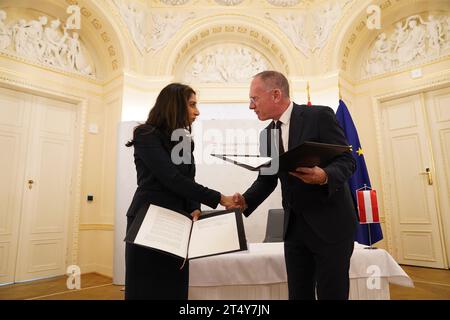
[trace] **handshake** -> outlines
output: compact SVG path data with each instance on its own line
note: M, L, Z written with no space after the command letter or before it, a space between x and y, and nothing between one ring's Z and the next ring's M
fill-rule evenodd
M227 210L230 209L234 209L238 208L242 211L246 209L247 205L244 197L239 193L235 193L234 195L230 196L226 196L222 194L221 195L220 204L226 208Z
M238 208L242 211L246 209L247 207L245 199L241 194L237 193L233 194L235 195L229 196L225 196L221 194L220 204L226 208L227 210L230 209L234 209ZM193 217L193 221L197 221L201 214L201 212L199 209L192 211L191 216Z

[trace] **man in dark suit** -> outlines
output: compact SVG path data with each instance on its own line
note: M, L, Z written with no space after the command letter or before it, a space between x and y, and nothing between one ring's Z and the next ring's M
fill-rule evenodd
M349 287L349 268L354 242L354 234L357 221L355 208L353 204L350 191L346 182L355 170L355 160L349 151L335 158L324 167L297 168L295 172L278 172L274 174L266 174L261 171L256 180L243 195L235 193L234 202L245 209L243 213L247 217L272 193L280 178L282 193L282 203L285 214L283 235L289 294L290 299L348 299ZM250 88L250 109L254 110L260 120L273 120L266 129L281 128L281 139L274 139L273 130L263 130L260 137L261 154L271 156L275 153L290 149L306 141L346 145L348 144L331 108L323 106L308 106L292 103L289 96L289 83L284 75L274 71L264 71L254 76Z

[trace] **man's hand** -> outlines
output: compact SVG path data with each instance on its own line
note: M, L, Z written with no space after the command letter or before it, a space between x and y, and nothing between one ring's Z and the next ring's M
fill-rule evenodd
M247 205L244 197L239 193L235 193L233 196L233 200L235 204L241 208L241 210L245 210L247 207Z
M317 184L321 185L327 183L328 179L327 173L321 168L317 166L316 166L312 168L304 167L298 167L294 172L290 172L288 173L300 179L304 182L308 184Z
M194 210L191 214L191 215L193 219L193 221L197 221L201 214L201 211L198 209Z
M236 193L232 196L227 196L221 195L221 199L220 204L226 208L227 210L229 209L233 209L238 208L242 210L244 210L246 205L243 196L238 193Z
M234 203L233 199L233 196L229 196L221 195L221 197L220 204L226 208L227 209L233 209L239 207Z

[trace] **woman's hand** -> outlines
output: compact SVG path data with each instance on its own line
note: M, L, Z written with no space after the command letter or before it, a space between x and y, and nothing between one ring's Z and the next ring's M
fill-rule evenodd
M229 196L221 195L221 199L220 204L226 208L227 210L230 209L234 209L238 208L242 210L244 210L246 206L245 201L245 199L238 193L233 194L235 195Z
M201 211L198 209L194 210L191 214L191 215L193 219L193 221L197 221L201 214Z

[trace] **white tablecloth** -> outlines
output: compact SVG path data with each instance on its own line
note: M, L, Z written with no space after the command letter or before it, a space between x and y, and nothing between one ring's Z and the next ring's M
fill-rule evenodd
M250 243L248 251L227 254L190 260L190 278L189 299L288 299L283 243ZM380 249L370 250L355 242L355 248L351 260L350 273L350 299L389 299L389 282L404 286L413 287L413 282L387 251Z

